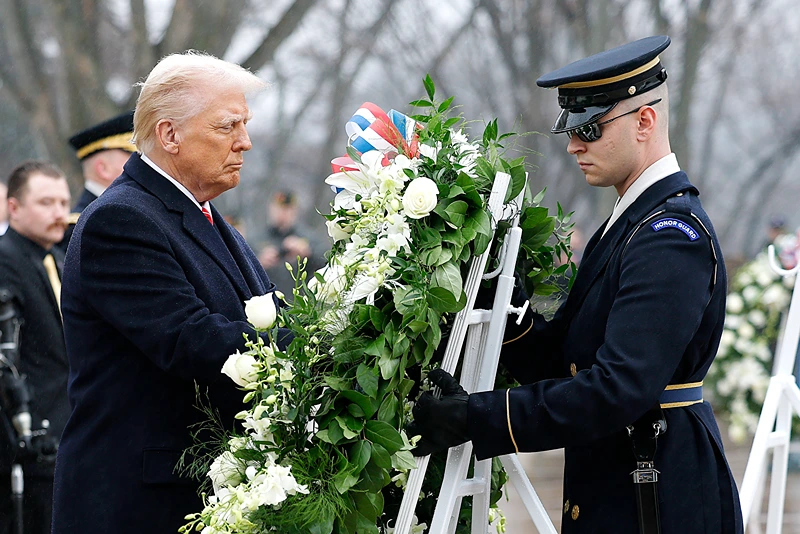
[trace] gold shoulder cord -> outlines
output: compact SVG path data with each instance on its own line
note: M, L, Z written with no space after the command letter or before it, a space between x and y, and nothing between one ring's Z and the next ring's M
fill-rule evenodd
M520 452L514 437L510 417L510 406L509 399L510 389L507 389L506 394L506 408L507 422L509 434L513 445L517 454Z
M529 332L532 328L533 324L533 318L531 318L530 323L528 327L523 333L512 339L503 342L502 345L504 345L512 343L520 339L529 333Z

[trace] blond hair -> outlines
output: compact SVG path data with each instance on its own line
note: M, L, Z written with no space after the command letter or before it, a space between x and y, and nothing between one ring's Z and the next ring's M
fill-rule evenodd
M205 109L210 96L217 92L211 89L222 89L237 88L245 94L256 92L267 87L267 83L239 65L222 60L205 53L191 50L181 54L173 54L163 57L152 70L144 82L137 84L141 88L134 115L133 141L141 153L146 154L152 152L156 145L156 126L161 119L169 119L181 124Z

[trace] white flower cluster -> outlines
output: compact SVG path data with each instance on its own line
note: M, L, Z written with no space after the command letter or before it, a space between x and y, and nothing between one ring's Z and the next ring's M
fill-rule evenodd
M784 279L771 269L766 253L762 253L738 271L733 280L731 293L727 297L725 322L717 355L706 380L715 398L715 409L729 424L728 430L730 438L740 443L755 431L771 374L773 351L776 344L781 317L790 302L794 279Z
M256 525L247 518L262 506L277 506L289 496L299 493L309 493L306 486L298 484L291 472L291 467L276 463L276 456L267 450L275 444L274 425L283 423L288 412L287 392L291 390L294 375L291 363L276 357L277 347L259 340L248 344L249 350L244 353L238 351L229 356L222 369L235 383L248 391L245 397L245 403L260 395L262 399L248 410L240 412L236 417L244 422L245 436L231 438L228 442L228 449L214 460L207 475L212 482L213 490L201 514L204 526L202 534L240 533L255 532ZM245 303L245 311L249 322L258 330L268 330L274 326L277 313L272 293L251 299ZM259 451L258 455L251 454L241 455L242 450ZM242 460L242 456L259 459Z
M434 181L417 173L422 161L418 158L409 158L401 154L390 160L380 151L374 150L362 154L355 170L347 170L330 175L325 182L339 190L332 205L336 213L345 213L327 222L328 232L334 243L346 241L345 250L317 272L325 282L321 283L314 277L308 287L333 309L326 318L326 328L335 333L346 327L344 320L354 303L364 300L371 302L380 287L397 285L390 260L402 252L411 254L411 230L408 220L426 218L437 206L439 190ZM450 131L453 148L450 161L460 170L474 178L476 165L480 154L478 145L471 144L462 131ZM442 146L439 142L435 147L424 143L419 146L420 155L435 161Z

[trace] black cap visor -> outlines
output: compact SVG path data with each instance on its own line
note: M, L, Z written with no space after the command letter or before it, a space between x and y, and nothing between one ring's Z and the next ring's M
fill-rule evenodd
M601 106L592 106L580 108L563 109L552 127L551 132L555 134L562 133L587 125L598 120L610 112L616 106L618 102L612 104Z

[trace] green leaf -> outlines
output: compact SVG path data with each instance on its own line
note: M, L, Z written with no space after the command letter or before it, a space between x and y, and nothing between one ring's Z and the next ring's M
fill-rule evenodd
M356 374L356 378L358 383L367 395L372 398L376 398L378 390L378 378L374 370L363 363L361 363L358 367Z
M373 456L365 468L360 474L361 476L356 488L363 491L376 493L380 491L389 477L387 471L388 468L379 467L375 462L375 451L373 448ZM361 529L356 532L361 532Z
M403 315L406 315L413 312L416 305L424 299L424 296L420 290L410 286L408 287L399 289L395 291L393 299L396 310Z
M434 107L433 103L427 100L423 100L419 99L421 100L415 100L409 103L409 105L416 107Z
M440 258L442 254L442 249L441 245L437 246L437 247L426 250L421 251L418 256L421 262L425 265L430 266L434 266L438 263ZM395 293L395 299L397 298Z
M390 469L392 464L391 461L391 456L385 448L379 444L373 442L372 447L372 454L371 459L374 464L383 469Z
M372 451L372 446L367 440L360 440L355 442L350 450L349 457L349 461L351 465L355 466L355 472L357 473L364 469L370 459Z
M465 215L469 207L467 203L461 200L457 200L448 205L444 210L445 219L450 222L456 227L461 227L464 223L465 219Z
M351 388L351 380L345 378L328 375L329 376L325 376L324 381L328 386L337 391L343 391Z
M463 283L459 268L452 263L447 263L436 268L432 274L431 279L431 288L442 288L446 290L454 296L460 296L463 289Z
M507 191L505 200L507 202L517 197L525 186L527 179L527 174L524 167L520 165L509 169L509 173L511 176L511 180Z
M376 524L378 517L382 511L382 506L378 508L375 501L371 500L369 496L374 494L370 494L362 492L353 492L352 495L354 502L359 513L371 521L373 525ZM382 505L382 500L380 504Z
M384 353L386 342L385 337L382 333L371 343L365 347L364 352L366 354L375 356L379 357Z
M415 319L407 325L409 329L413 332L418 334L423 331L428 327L427 322L419 319Z
M536 227L523 229L522 238L522 244L532 250L535 250L544 245L553 233L555 222L553 218L548 218L548 219Z
M344 434L337 420L332 420L328 426L328 434L327 434L331 444L335 445L344 439Z
M435 90L435 86L433 81L430 75L427 73L423 81L424 86L427 94L430 100L434 99Z
M399 337L395 341L392 346L392 356L395 358L399 358L406 354L410 347L410 341L407 336L402 332Z
M454 96L452 96L440 104L437 110L438 113L442 113L448 109L452 103L454 99Z
M480 194L477 192L477 188L474 181L470 176L463 172L460 172L456 180L456 184L464 190L464 194L473 206L478 207L483 207L484 201Z
M347 411L355 417L361 418L365 418L366 415L361 407L356 404L352 403L347 405Z
M545 195L546 191L546 187L540 191L532 200L533 204L538 206L542 201Z
M416 463L413 454L409 451L405 450L401 450L392 455L392 467L399 470L407 470L416 468Z
M547 219L549 211L546 207L528 207L523 211L520 222L520 228L524 229L528 228L532 228L542 223Z
M365 433L366 438L374 443L382 446L391 454L399 450L403 447L403 441L398 431L386 422L374 420L370 420L366 422Z
M378 411L378 419L391 424L396 420L399 402L394 394L390 394L384 399Z
M351 390L341 391L341 396L358 405L364 412L366 417L370 418L375 414L379 407L379 401L371 399L365 395L359 392Z
M381 373L381 377L385 380L390 380L395 374L399 366L400 360L397 358L389 356L390 357L384 357L379 359L378 363Z
M434 266L439 266L451 261L453 257L453 253L451 249L443 249L442 252Z
M359 534L381 534L376 524L376 520L364 516L363 514L359 513L357 517L356 526L356 532Z
M457 298L449 291L440 287L434 287L429 289L428 293L427 302L431 308L441 313L455 312L459 310Z
M345 494L351 488L357 484L359 480L358 476L349 471L344 471L336 474L333 478L333 482L336 489L340 494Z
M370 319L374 327L378 331L382 330L386 320L386 316L381 312L381 310L374 306L371 306L369 309Z

